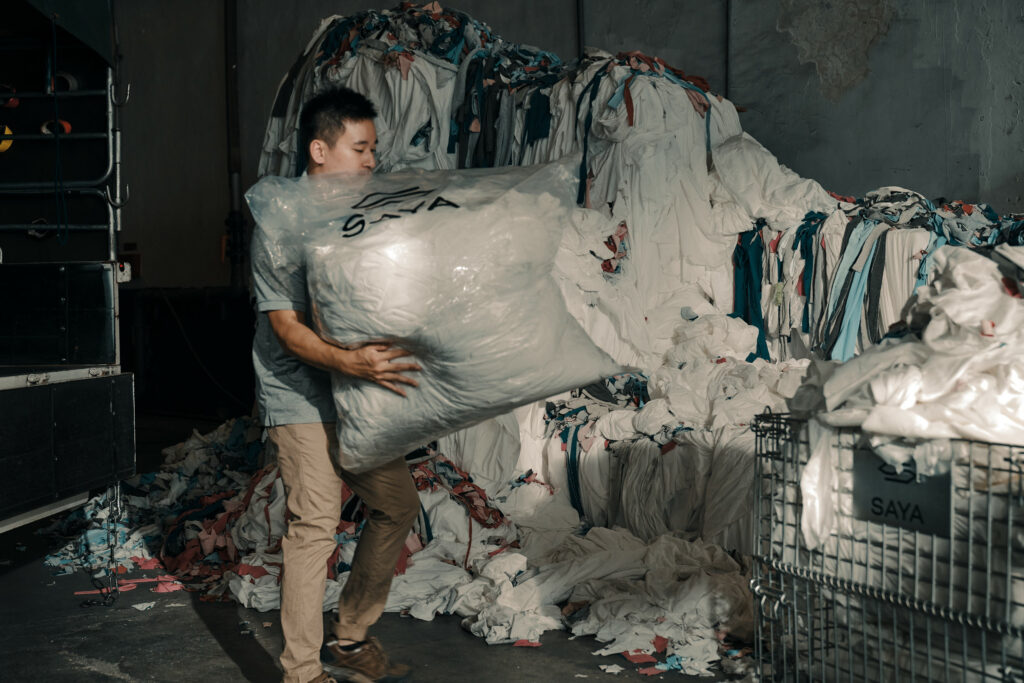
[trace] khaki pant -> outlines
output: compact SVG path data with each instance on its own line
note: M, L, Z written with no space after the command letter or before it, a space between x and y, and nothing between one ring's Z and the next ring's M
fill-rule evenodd
M322 673L319 654L323 639L323 603L328 561L336 546L335 533L341 512L342 480L366 503L368 518L359 539L352 568L338 603L339 621L333 624L336 638L365 640L368 627L377 621L383 612L397 560L419 509L419 496L403 458L359 475L337 469L332 454L338 449L334 423L286 424L269 429L269 438L277 450L278 463L287 495L287 504L291 517L282 545L283 557L281 619L285 645L281 658L285 683L307 683Z

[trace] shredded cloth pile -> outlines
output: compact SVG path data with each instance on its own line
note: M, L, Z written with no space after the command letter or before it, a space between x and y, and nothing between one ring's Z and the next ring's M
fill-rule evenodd
M787 358L792 337L799 337L803 345L832 360L845 361L884 338L892 325L900 323L907 300L932 277L935 255L941 246L951 245L987 254L995 245L1024 246L1024 214L998 215L990 205L959 202L932 202L917 192L899 187L883 187L856 198L835 196L836 204L830 211L810 211L797 223L771 224L760 218L751 230L741 235L734 253L736 292L736 314L762 331L757 354L763 358Z
M908 303L901 331L840 366L826 368L828 376L818 383L824 406L818 420L832 426L855 426L872 435L876 450L896 465L913 455L914 444L952 439L971 439L984 442L1024 445L1024 302L1021 298L1021 278L1024 248L1003 245L994 252L1015 275L1007 275L993 259L965 249L944 246L935 253L935 271L932 283L921 287ZM939 462L922 461L925 471L943 471ZM809 401L810 392L803 392L797 401Z
M502 482L496 499L440 450L447 447L470 463L487 446L518 451L518 439L507 430L516 421L492 420L441 440L424 461L410 465L423 508L397 567L386 610L429 620L439 613L465 616L465 628L491 642L537 646L544 631L563 628L608 643L599 654L624 654L631 661L689 673L706 673L714 662L742 652L730 643L749 640L753 623L745 570L737 560L716 546L663 534L644 541L623 528L581 528L578 517L537 526L519 526L507 515L526 499L512 494L534 488L538 521L564 504L565 495L526 472ZM283 484L274 463L257 469L260 443L249 420L237 419L164 451L166 461L159 472L140 475L123 484L125 513L113 542L120 566L167 570L165 590L183 587L203 593L203 600L232 599L263 612L280 606L281 539L288 519ZM107 495L97 497L61 521L65 533L77 527L80 536L45 562L65 573L82 568L104 576L110 548L104 528L112 505ZM330 559L323 609L335 607L357 544L363 520L362 504L345 488L342 518L337 529L338 547Z

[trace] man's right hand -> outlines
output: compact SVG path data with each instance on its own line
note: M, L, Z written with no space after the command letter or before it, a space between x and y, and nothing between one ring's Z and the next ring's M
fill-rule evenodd
M325 342L306 324L304 311L292 310L275 310L267 313L272 327L283 349L304 362L324 370L333 371L374 382L404 397L406 393L400 384L418 387L417 381L401 373L421 371L421 367L414 363L394 363L395 359L413 355L409 351L384 343L373 343L353 350L343 349Z
M400 384L416 387L419 383L414 379L402 373L422 371L422 367L415 363L405 362L395 363L396 359L413 355L409 351L383 343L374 343L352 350L339 350L336 370L347 375L371 381L404 397L408 395Z

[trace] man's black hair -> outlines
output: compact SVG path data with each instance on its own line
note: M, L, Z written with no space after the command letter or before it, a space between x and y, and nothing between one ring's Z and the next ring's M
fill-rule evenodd
M332 147L336 141L344 132L346 121L364 121L373 119L378 115L374 105L363 95L347 87L340 86L321 93L310 99L304 106L301 112L299 121L300 153L299 169L304 169L310 142L315 139L322 140Z

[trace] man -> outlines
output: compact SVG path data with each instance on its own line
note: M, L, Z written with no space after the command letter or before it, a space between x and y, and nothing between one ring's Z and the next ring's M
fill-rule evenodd
M401 361L409 352L383 344L371 344L351 351L324 342L307 324L308 299L304 265L297 255L285 270L270 267L269 248L258 228L253 240L253 277L258 315L253 351L259 409L277 457L287 496L290 524L282 542L283 558L281 619L285 645L281 660L285 683L327 683L331 676L356 671L374 680L406 673L389 663L377 640L367 636L367 629L382 615L398 556L419 510L418 494L403 458L365 473L354 474L341 470L337 463L336 417L327 370L374 382L405 397L405 386L416 387L416 380L407 374L421 369L417 364ZM317 95L306 104L300 116L300 136L308 145L308 174L371 174L375 166L375 108L365 97L345 87ZM323 641L323 602L328 560L336 546L335 531L341 515L342 479L367 505L368 516L338 606L339 620L332 622L334 638L326 644L332 660L321 662L320 652Z

